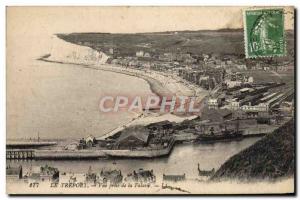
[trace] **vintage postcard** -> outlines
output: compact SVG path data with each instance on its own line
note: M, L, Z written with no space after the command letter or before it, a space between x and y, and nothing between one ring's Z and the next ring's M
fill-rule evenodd
M108 7L8 7L6 11L7 32L6 41L7 122L6 145L6 190L8 194L104 194L183 195L230 194L294 194L295 190L295 47L294 6L256 7L136 7L132 6Z

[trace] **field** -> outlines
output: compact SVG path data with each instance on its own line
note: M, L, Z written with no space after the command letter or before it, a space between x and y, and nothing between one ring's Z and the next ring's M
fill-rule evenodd
M261 70L250 70L248 71L244 71L242 72L250 76L254 77L255 82L261 83L266 82L283 82L290 86L293 86L294 82L294 72L293 70L284 72L263 71Z

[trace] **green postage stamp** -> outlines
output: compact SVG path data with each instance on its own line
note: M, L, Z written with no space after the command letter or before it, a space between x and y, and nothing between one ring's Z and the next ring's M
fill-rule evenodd
M285 46L284 29L284 10L277 8L272 9L268 8L269 9L254 9L244 10L244 28L245 46L245 50L246 58L267 57L280 56L284 56L286 52Z

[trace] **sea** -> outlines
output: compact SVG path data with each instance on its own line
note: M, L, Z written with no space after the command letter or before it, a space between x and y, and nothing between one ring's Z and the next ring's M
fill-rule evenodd
M99 111L99 104L100 98L106 95L138 95L142 96L153 95L147 82L142 79L117 73L97 70L78 65L45 62L36 59L47 53L43 47L44 43L51 51L51 39L42 39L36 44L25 42L11 44L17 52L8 49L7 68L7 139L35 139L39 136L41 139L77 140L88 135L101 136L114 129L131 121L135 114L124 111L113 113L104 113ZM99 171L104 168L114 168L121 169L125 174L141 168L146 169L153 169L157 176L164 174L184 174L188 177L197 177L197 165L199 164L201 169L211 170L213 168L218 169L227 159L253 144L261 138L248 138L240 141L209 144L180 144L175 146L169 157L150 159L106 159L74 161L34 161L30 160L16 161L17 160L7 161L7 165L15 166L22 165L25 175L32 166L39 166L47 164L58 168L62 172L71 172L86 173L90 166L94 171Z

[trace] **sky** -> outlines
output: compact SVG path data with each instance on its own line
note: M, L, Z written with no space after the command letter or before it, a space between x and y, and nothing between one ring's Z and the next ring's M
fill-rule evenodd
M32 36L43 34L79 32L99 32L122 33L145 32L154 32L165 31L215 29L226 28L243 28L243 18L242 11L247 7L126 7L121 7L7 7L7 25L9 34L25 34L30 32ZM293 27L292 22L292 16L291 12L287 12L286 18L286 28L290 29ZM293 11L293 7L287 7L288 11Z

